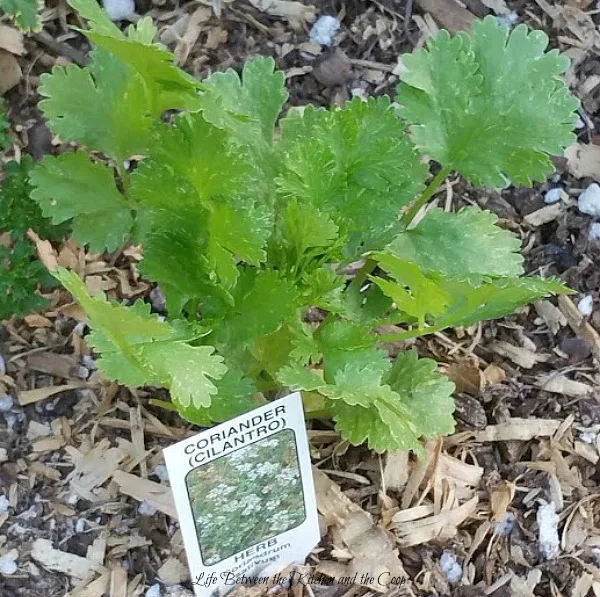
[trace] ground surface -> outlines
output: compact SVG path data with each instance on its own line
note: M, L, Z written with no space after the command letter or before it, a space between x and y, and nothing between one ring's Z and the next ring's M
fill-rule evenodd
M582 102L579 140L591 154L591 161L558 160L555 179L533 189L476 192L451 178L436 199L449 210L470 202L491 209L523 240L529 273L560 275L578 294L571 299L542 302L508 318L471 329L435 335L416 344L421 353L438 359L458 384L458 433L427 445L427 458L419 463L399 454L382 460L365 449L348 447L330 430L311 431L314 461L330 478L319 477L318 492L334 506L322 509L324 538L308 562L315 570L337 576L369 571L391 557L389 569L412 580L388 590L388 594L516 597L600 594L600 549L599 404L600 308L585 320L572 303L589 294L597 305L600 291L599 244L588 237L592 218L577 211L576 196L600 175L600 162L593 146L597 139L600 68L596 4L580 0L563 7L521 0L507 3L520 22L546 30L553 46L568 51L574 61L568 81ZM49 311L5 322L0 329L0 349L5 365L0 384L20 401L0 415L0 558L15 560L19 568L13 575L0 575L0 597L137 596L158 584L149 595L186 596L191 588L179 531L172 511L160 449L191 432L181 421L149 405L153 391L130 392L113 384L96 384L98 374L82 336L81 311L57 290ZM140 0L136 11L158 19L162 41L175 51L184 67L199 78L215 70L240 66L247 57L258 53L272 55L287 74L291 105L339 103L352 96L392 92L397 79L399 55L420 43L438 24L451 26L456 15L449 0L423 1L407 8L405 0L314 2L314 9L298 3L263 0L174 4L169 0ZM64 4L53 4L44 11L44 32L26 40L26 54L19 59L25 76L6 97L16 136L10 156L26 150L37 156L60 150L60 143L50 137L35 107L40 74L69 60L84 61L88 47L67 25L76 22ZM91 255L68 243L59 248L61 262L85 275L89 286L107 290L124 299L148 295L150 286L137 276L135 248L113 255ZM307 32L314 14L335 14L343 23L331 56L308 44ZM294 595L352 596L373 593L373 587L316 584L291 590ZM366 511L393 534L395 545L382 530L348 538L348 521ZM550 546L540 530L554 525L550 502L557 506L560 541L555 559L545 559ZM542 195L552 186L565 190L559 203L545 207ZM462 567L461 580L442 570L441 558ZM492 11L482 2L465 2L477 17ZM502 14L505 3L495 0L484 3ZM239 591L259 595L257 588Z

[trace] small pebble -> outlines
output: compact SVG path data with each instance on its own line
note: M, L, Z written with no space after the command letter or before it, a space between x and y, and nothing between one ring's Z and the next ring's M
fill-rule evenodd
M148 502L146 501L142 501L139 506L138 511L140 515L147 516L152 516L157 510L157 508Z
M600 217L600 186L596 183L591 183L578 198L578 209L582 213L596 217Z
M7 412L3 412L2 414L5 420L7 427L12 430L17 422L17 417L15 413L9 411Z
M134 0L103 0L103 5L106 12L111 20L116 21L128 19L134 15L135 11L135 5Z
M507 25L510 27L517 23L519 19L519 15L514 10L506 14L497 15L497 20L502 23Z
M579 436L580 441L581 441L587 444L595 444L598 433L591 430L585 430L587 431L582 431Z
M440 559L440 566L446 577L449 582L453 583L457 583L461 580L463 573L462 567L460 565L457 561L453 554L449 552L444 552Z
M169 478L167 468L164 464L158 464L154 469L154 473L158 476L161 481L168 481Z
M31 520L37 518L38 514L37 510L34 504L26 510L20 513L17 517L18 518L24 520Z
M538 529L538 539L540 552L547 559L553 559L558 555L560 542L558 531L559 516L556 512L556 505L551 501L550 503L540 505L537 511L536 518Z
M580 313L587 317L591 316L593 312L593 307L594 303L592 295L587 295L579 300L577 307Z
M311 42L330 47L333 43L333 39L340 28L341 25L338 19L329 15L325 15L320 17L319 17L312 27L309 32L309 37Z
M334 48L333 50L326 53L319 57L313 69L313 74L316 80L325 86L332 87L344 84L350 78L352 71L351 62L345 53L340 48Z
M4 357L0 354L0 376L4 376L6 373L6 365Z
M149 296L151 304L154 310L160 313L164 313L166 310L166 299L162 290L159 286L156 286L150 291Z
M0 495L0 514L6 514L10 505L9 501L5 495Z
M148 588L145 594L145 597L161 597L161 588L159 584L155 584Z
M86 322L79 322L73 329L73 333L77 335L78 336L83 337L87 325Z
M194 597L193 593L180 585L175 585L167 588L166 587L167 593L166 597Z
M0 412L7 412L11 410L14 404L14 399L11 395L7 394L0 396Z
M86 524L85 519L78 519L75 525L75 532L79 534L84 532L83 531L85 530L85 526Z
M584 128L585 128L586 125L583 119L579 116L578 115L575 125L575 129L580 130Z
M581 338L574 336L576 337L568 337L562 340L560 344L560 349L568 355L573 362L578 362L587 358L591 353L591 349L588 343Z
M502 537L507 537L511 535L516 525L516 518L513 513L507 512L501 520L497 523L496 530L497 534Z
M0 574L5 575L12 575L17 571L18 567L16 563L16 555L12 552L10 552L0 557Z
M590 225L589 234L589 236L590 240L595 241L599 241L600 239L600 223L596 222L595 222Z
M553 204L557 202L561 199L562 192L562 188L557 187L549 189L544 196L544 204Z

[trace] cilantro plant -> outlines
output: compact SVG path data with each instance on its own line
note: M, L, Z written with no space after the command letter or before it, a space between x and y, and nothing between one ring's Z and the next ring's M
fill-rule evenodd
M43 217L38 206L30 197L31 189L29 182L29 174L34 162L30 156L23 155L20 162L10 161L6 167L6 173L0 191L0 320L15 315L20 316L45 306L48 301L36 292L38 286L54 286L56 282L41 262L35 259L35 247L26 237L27 230L32 228L44 238L57 239L66 232L66 226L56 227L52 226L48 219Z
M127 242L143 244L142 274L160 285L167 298L168 319L160 320L143 301L129 307L88 295L81 279L63 269L54 274L85 308L93 329L90 339L105 375L126 384L169 387L173 406L188 420L203 425L233 417L286 390L302 390L309 415L332 418L343 437L356 445L366 441L373 450L419 449L419 437L451 433L453 426L453 384L436 371L436 363L407 350L391 362L381 344L507 315L519 306L551 294L569 292L559 281L524 276L519 240L498 225L495 215L471 206L452 214L434 207L419 221L417 215L451 171L477 186L494 187L543 181L553 171L550 155L559 155L571 140L577 102L560 78L569 61L555 51L546 52L547 36L520 25L511 31L492 17L474 24L472 35L441 32L424 48L404 57L406 67L395 103L388 97L355 100L329 110L312 107L280 114L288 95L271 58L249 59L240 77L232 69L199 82L175 67L172 55L153 41L157 30L146 19L122 33L92 0L69 0L91 26L84 33L95 46L89 67L56 67L41 79L41 107L53 131L82 149L45 160L32 173L35 199L54 223L72 220L74 238L94 251L113 250ZM425 155L440 165L431 181ZM376 332L390 323L401 327L397 334ZM134 155L140 163L132 173L124 163ZM354 276L346 273L355 261L363 264Z

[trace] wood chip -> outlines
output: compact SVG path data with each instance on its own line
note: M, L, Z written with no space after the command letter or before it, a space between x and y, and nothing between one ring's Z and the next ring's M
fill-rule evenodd
M28 326L32 328L52 328L53 324L51 320L37 313L33 313L23 317Z
M68 391L85 387L89 387L89 384L84 382L74 382L72 383L56 386L50 386L29 390L19 392L18 397L19 404L23 406L41 401L62 392Z
M386 489L393 490L402 490L408 481L409 473L409 453L405 451L387 453L383 474L383 479Z
M48 240L43 240L31 229L27 231L28 238L35 244L38 255L43 264L51 271L57 270L58 265L56 252ZM0 65L0 82L1 80L1 67Z
M591 144L574 143L567 148L564 155L567 160L567 168L570 174L578 178L592 178L600 183L600 146Z
M188 569L177 557L169 557L158 570L158 578L167 586L173 586L185 582L190 579L190 574Z
M316 11L315 7L311 5L306 5L300 2L289 0L249 0L250 4L260 11L275 17L280 17L290 22L290 24L299 26L304 22L311 22L315 19Z
M451 364L445 370L445 374L454 382L457 392L465 392L477 396L481 394L485 387L486 381L479 367L478 359L472 358L467 358Z
M17 85L20 81L22 76L22 72L18 62L13 54L5 50L0 50L0 96L5 94L8 91Z
M27 357L27 364L29 369L37 371L65 379L69 379L75 376L78 371L78 364L77 359L70 355L59 354L50 351L33 354Z
M70 474L68 478L72 490L83 498L95 502L100 500L92 491L96 487L100 486L113 475L121 463L127 455L125 451L120 448L110 448L108 440L104 439L87 452L76 464L75 468Z
M507 342L501 341L491 342L489 345L490 350L500 355L509 359L516 364L524 368L529 369L533 368L536 364L550 360L550 355L546 354L539 354L525 348L513 345Z
M562 423L560 420L546 419L532 419L510 418L506 422L496 425L491 425L482 430L468 431L455 434L445 440L445 445L457 445L464 441L470 439L476 442L485 442L508 441L516 440L521 441L528 441L538 437L548 437L553 435Z
M541 375L536 378L535 385L544 391L573 397L587 396L593 392L593 387L587 384L573 380L561 375L550 374Z
M119 485L121 493L128 495L141 502L146 501L162 512L177 520L177 514L172 494L170 488L154 482L136 476L122 471L116 471L112 479Z
M0 24L0 49L5 50L15 55L23 55L25 51L23 40L23 34L13 27L6 25Z
M128 580L127 571L119 565L111 570L109 596L112 597L127 597Z
M567 325L567 320L563 313L556 306L546 299L542 299L534 304L536 311L545 323L552 334L554 335L563 327Z
M105 573L93 581L86 585L66 594L65 597L104 597L109 587L110 581L110 573Z
M475 15L454 0L445 0L440 2L439 0L417 0L417 3L424 12L430 13L437 22L444 28L452 33L456 33L459 31L470 30L472 21L476 19Z
M47 437L35 441L32 445L32 452L43 452L54 451L58 450L63 447L67 443L63 437Z
M324 520L333 532L335 545L339 547L345 546L352 556L351 561L328 566L325 562L317 567L317 572L330 575L339 573L343 576L353 576L357 573L357 578L366 573L375 579L375 583L368 585L369 589L385 593L391 586L379 584L376 580L382 576L387 579L394 577L409 578L398 555L392 535L384 529L374 524L370 515L343 494L339 486L320 470L313 468L318 509ZM405 591L402 595L414 597L411 581L401 586Z
M71 577L83 580L89 579L98 568L98 567L87 559L77 555L55 549L54 548L51 541L46 539L36 539L32 545L31 556L34 560L49 570L61 573Z
M560 202L554 204L548 205L527 215L523 218L525 222L534 227L538 227L545 224L553 221L562 213L563 209L562 203Z
M474 496L473 498L461 505L433 516L418 520L396 524L395 531L400 546L407 547L422 544L438 538L450 538L456 535L459 525L466 521L468 517L474 514L479 500L478 496Z
M174 51L179 63L183 65L187 60L190 52L193 48L197 41L203 28L203 24L211 18L212 10L205 6L199 6L188 19L185 31L179 40Z

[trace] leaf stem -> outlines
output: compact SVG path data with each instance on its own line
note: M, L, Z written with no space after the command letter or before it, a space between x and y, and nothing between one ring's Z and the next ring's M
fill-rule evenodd
M414 219L420 210L431 198L444 181L451 171L451 167L445 166L433 179L417 200L412 205L406 213L401 217L401 223L406 227L408 227Z

